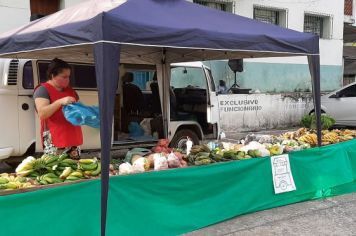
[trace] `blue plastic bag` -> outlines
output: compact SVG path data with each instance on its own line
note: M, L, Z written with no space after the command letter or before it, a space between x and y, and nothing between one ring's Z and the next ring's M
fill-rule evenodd
M142 136L144 135L144 131L142 127L136 122L130 122L128 128L129 132L129 136L131 137L135 137Z
M100 126L100 121L99 108L96 106L86 106L79 102L75 102L77 103L70 104L65 106L63 106L62 110L67 121L76 126L86 125L95 128L99 128Z

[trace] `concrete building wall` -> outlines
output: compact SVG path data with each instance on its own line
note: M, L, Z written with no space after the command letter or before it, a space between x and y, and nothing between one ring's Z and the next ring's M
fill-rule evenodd
M0 33L2 33L16 28L26 24L30 21L31 12L30 7L30 0L0 0ZM88 0L60 0L60 9L63 9Z
M321 70L321 87L323 91L328 91L336 89L342 86L343 70L343 62L342 58L343 46L344 0L320 0L316 1L304 0L286 0L282 1L278 0L234 0L234 13L247 17L253 18L254 7L262 7L279 10L285 12L285 27L295 30L303 32L304 28L304 14L311 14L325 17L330 19L329 24L325 29L329 30L329 37L320 40ZM311 90L310 74L308 69L306 57L290 57L286 58L244 59L245 72L238 74L238 83L243 87L257 89L263 92L284 92L307 91ZM226 61L215 61L206 63L213 68L212 69L216 80L222 79L226 81L229 86L233 83L233 75L226 64Z
M239 94L219 95L218 97L220 113L220 124L221 130L228 134L238 132L248 132L266 129L285 128L294 126L298 126L303 115L309 112L312 104L312 97L311 93L285 93L283 94L248 94L250 95Z
M262 0L237 0L235 6L235 12L240 15L253 18L253 6L264 6L269 8L282 9L286 10L287 14L287 28L303 32L304 26L304 14L309 13L317 15L330 17L332 22L330 39L320 39L321 65L342 65L343 30L344 14L344 0L332 0L334 1L326 0L312 1L304 0L300 1L290 0L281 1L269 0L268 1ZM282 59L276 58L272 59L268 59L268 62L282 63L295 63L306 64L306 59L302 57L295 58L286 58Z
M0 33L8 31L14 29L23 25L29 22L30 20L30 1L28 0L1 0L0 3Z
M31 12L30 7L30 0L0 0L0 33L2 33L16 28L26 24L30 21ZM63 9L88 0L60 0L60 9Z
M82 2L86 1L88 0L61 0L60 3L60 8L62 9L67 8Z

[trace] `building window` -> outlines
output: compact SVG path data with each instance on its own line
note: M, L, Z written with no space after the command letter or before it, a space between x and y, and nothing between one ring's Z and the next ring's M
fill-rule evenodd
M194 3L202 5L208 7L223 11L233 13L234 11L233 12L234 6L233 8L233 3L232 1L224 0L193 0Z
M31 15L30 20L32 21L43 17L56 12L59 10L59 6L60 4L59 0L30 0L30 5Z
M345 0L344 3L344 15L351 16L353 15L353 0Z
M278 25L279 25L279 11L264 9L255 8L254 10L254 14L253 18L260 21L267 23Z
M260 6L255 6L253 10L253 17L254 19L262 22L276 25L284 27L287 27L287 11L282 9L266 8L268 7Z
M344 75L343 82L343 86L346 86L347 85L355 82L355 77L356 75Z
M305 15L304 20L304 32L317 34L320 38L323 34L323 18L319 16Z
M331 38L331 17L327 16L323 16L310 14L305 14L304 19L304 32L308 33L312 33L317 35L321 38Z

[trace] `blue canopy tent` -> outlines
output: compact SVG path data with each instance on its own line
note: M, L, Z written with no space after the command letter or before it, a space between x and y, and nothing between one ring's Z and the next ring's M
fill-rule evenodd
M321 144L320 101L320 79L319 40L318 36L299 32L260 22L236 15L215 10L197 5L184 0L93 0L61 11L4 34L0 35L0 57L16 58L51 59L55 57L70 61L89 62L95 63L97 84L99 93L99 103L101 118L101 143L102 173L101 177L102 205L102 235L105 235L105 229L109 174L109 167L115 92L118 84L118 78L117 73L120 63L136 63L156 65L159 70L158 78L162 85L160 92L163 99L169 99L168 85L169 69L170 63L190 61L241 58L276 57L289 56L307 56L312 79L318 134L318 143ZM169 121L169 102L163 109L164 124L166 128Z

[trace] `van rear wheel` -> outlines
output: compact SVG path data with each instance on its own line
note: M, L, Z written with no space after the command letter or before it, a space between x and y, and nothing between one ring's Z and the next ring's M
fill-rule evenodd
M199 139L197 135L194 131L187 129L182 129L177 132L173 138L170 143L170 146L173 148L177 148L185 150L186 148L186 143L188 140L188 136L193 143L193 145L199 145Z

